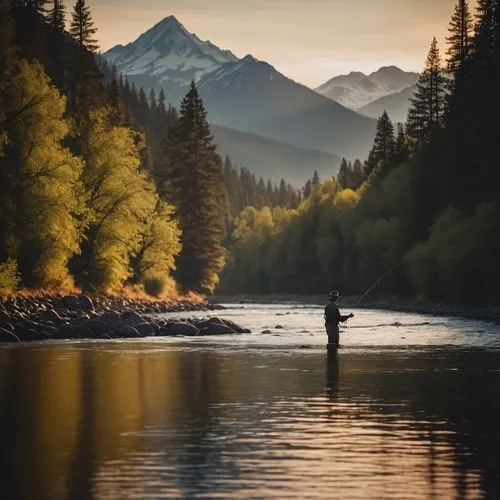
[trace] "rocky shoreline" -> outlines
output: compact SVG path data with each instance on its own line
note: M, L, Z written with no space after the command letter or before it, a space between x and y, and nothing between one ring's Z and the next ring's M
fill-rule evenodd
M180 300L176 301L155 301L117 297L91 297L87 295L45 295L34 297L20 296L16 297L0 303L0 343L17 343L50 340L99 339L186 336L250 333L250 331L230 321L217 318L180 320L157 317L158 314L205 310L220 310L220 306L201 301Z

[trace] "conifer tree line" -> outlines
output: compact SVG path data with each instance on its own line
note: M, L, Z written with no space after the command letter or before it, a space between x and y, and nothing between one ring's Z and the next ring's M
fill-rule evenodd
M500 251L500 175L497 149L500 133L496 123L500 114L500 0L479 0L474 14L466 0L458 0L453 10L443 60L437 40L433 39L411 104L406 123L394 126L385 112L378 120L374 144L364 164L356 163L357 176L362 169L362 185L351 180L355 169L344 159L336 179L328 179L309 192L297 209L278 213L267 209L243 211L234 221L233 240L228 264L219 288L220 292L289 293L321 293L326 290L340 288L347 294L362 294L387 270L399 265L377 288L376 293L387 296L417 297L430 301L494 304L500 297L498 256Z
M282 178L279 184L273 183L270 179L264 180L263 176L257 180L256 176L244 167L239 168L233 164L230 158L226 156L223 171L225 184L229 202L230 212L232 216L238 215L241 211L247 207L253 207L260 209L266 206L271 208L275 207L292 208L297 208L302 199L302 192L291 185Z

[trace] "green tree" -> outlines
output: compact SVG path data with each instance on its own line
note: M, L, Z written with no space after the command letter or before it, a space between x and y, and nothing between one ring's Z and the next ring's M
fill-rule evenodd
M193 81L190 90L182 101L179 120L168 132L161 155L156 167L160 191L166 199L175 206L182 234L182 251L176 262L177 267L176 276L181 286L190 290L205 290L212 291L218 281L218 276L224 266L225 252L222 243L225 233L225 223L228 209L222 174L222 161L216 150L207 120L205 108Z
M340 168L337 177L337 182L343 189L347 189L350 185L351 181L351 173L349 169L349 166L346 159L344 157L341 162Z
M66 8L62 0L53 0L53 4L52 9L49 10L47 17L47 21L49 25L60 32L64 32L65 28L66 16Z
M384 170L393 161L395 152L396 144L393 125L386 111L384 111L377 121L376 133L373 146L369 154L368 160L365 164L365 176L368 177L379 163L382 163Z
M450 75L452 75L455 82L459 78L459 74L469 66L472 44L472 39L473 21L467 0L458 0L451 19L449 29L449 35L446 39L448 45L447 52L447 69Z
M99 46L97 41L94 37L97 32L97 28L95 28L90 9L85 0L77 0L72 13L72 20L70 26L70 33L81 48L86 50L90 53L93 54L97 53Z
M443 73L439 51L436 38L434 38L427 58L425 68L418 81L415 95L411 100L411 106L409 110L407 124L407 132L409 136L418 142L422 142L428 140L444 126L443 119L445 109L446 87L446 79Z

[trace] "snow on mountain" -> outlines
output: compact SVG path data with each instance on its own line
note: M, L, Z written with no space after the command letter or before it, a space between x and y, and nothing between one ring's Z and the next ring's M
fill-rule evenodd
M347 75L341 75L331 79L316 89L317 92L351 109L357 110L383 97L400 92L404 89L413 85L418 81L419 73L406 72L394 66L381 67L379 70L369 75L359 72L352 72Z
M238 60L230 51L221 50L210 42L200 40L196 35L189 33L183 25L173 16L169 16L142 35L135 41L124 46L120 45L114 47L104 54L105 60L110 64L116 65L118 71L128 76L148 76L152 85L170 87L170 86L183 87L189 84L191 80L197 81L206 74L229 62L234 62Z

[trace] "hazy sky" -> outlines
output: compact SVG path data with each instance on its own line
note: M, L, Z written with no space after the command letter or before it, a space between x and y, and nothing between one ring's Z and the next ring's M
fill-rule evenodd
M437 36L443 53L448 24L456 0L88 0L95 21L102 50L106 50L119 43L124 44L134 40L163 18L173 14L188 30L204 40L208 40L223 49L229 49L239 57L249 54L270 63L287 76L304 84L315 87L334 76L356 70L371 72L384 65L394 64L406 70L420 71L433 36ZM68 5L74 4L71 0L65 0Z

